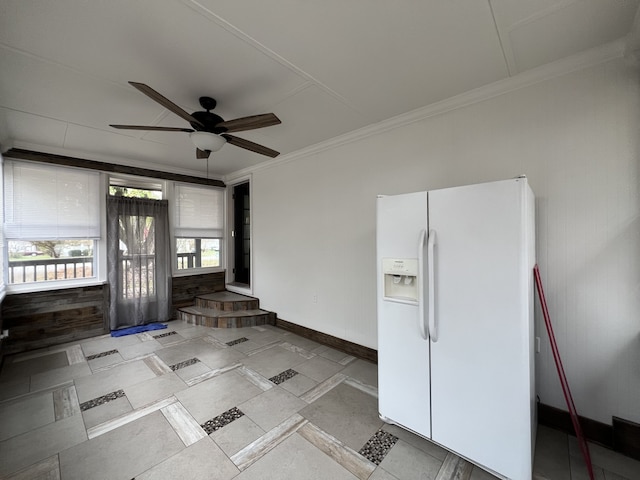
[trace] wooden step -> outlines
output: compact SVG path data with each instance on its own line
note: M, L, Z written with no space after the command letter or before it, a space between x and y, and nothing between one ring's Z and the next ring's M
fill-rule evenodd
M255 298L227 291L221 291L196 297L195 301L195 305L199 307L224 311L253 310L259 309L259 300Z
M226 311L218 309L207 308L198 306L178 308L178 318L192 324L210 327L223 328L237 328L269 324L274 326L275 322L275 313L259 309Z
M275 313L259 309L259 299L227 291L223 291L196 296L194 306L184 307L177 309L178 318L192 324L220 328L236 328L268 324L275 325Z

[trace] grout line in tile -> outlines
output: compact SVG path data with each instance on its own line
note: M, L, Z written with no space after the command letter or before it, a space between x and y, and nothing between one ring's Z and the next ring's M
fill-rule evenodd
M323 382L317 385L303 394L299 398L307 403L311 403L319 398L323 395L331 390L344 381L348 377L341 373L337 373Z
M292 344L288 342L282 342L279 346L288 350L292 352L297 353L307 359L309 359L313 358L317 355L302 348Z
M312 350L312 353L319 355L324 352L329 350L330 348L330 347L326 345L320 344L320 345Z
M223 374L236 369L242 367L242 363L238 363L229 366L214 370L209 371L185 381L186 384L190 387L203 382L207 380Z
M162 343L162 348L172 347L186 343L190 342L195 339L190 338L186 338L182 337L183 338L177 338L176 340L168 342ZM157 341L155 338L153 340Z
M378 388L363 383L351 377L347 377L344 381L344 383L349 385L373 397L378 398Z
M145 354L137 357L120 362L104 366L93 370L93 374L104 371L112 369L116 367L146 359L156 354L152 352L152 353Z
M74 382L71 380L52 386L39 390L31 392L26 393L0 401L0 405L8 405L19 402L19 401L23 401L29 398L48 393L52 393L58 390L74 385Z
M106 333L108 334L105 334L80 340L79 344L92 342L98 340L102 340L108 338L116 338L111 336L111 333Z
M245 378L250 382L259 388L264 391L270 390L274 385L274 384L254 370L250 369L243 365L242 367L238 369L238 374L242 375Z
M253 442L242 449L230 458L237 468L243 471L294 433L308 422L305 418L296 413L280 424L257 439Z
M202 428L188 412L182 404L177 402L163 408L160 410L170 424L178 435L186 447L187 447L206 437L207 435Z
M437 475L435 480L469 480L473 469L473 464L452 453L448 453Z
M80 406L75 386L73 385L52 392L53 396L55 419L57 421L70 417L81 412Z
M348 355L338 362L340 365L346 366L352 362L356 360L356 357L349 355Z
M617 475L625 479L635 479L640 478L640 461L629 456L625 456L605 447L589 441L588 444L593 465L609 472L611 477ZM570 464L572 457L577 457L579 463L583 463L584 461L580 451L578 441L574 435L567 435L567 441Z
M164 348L165 348L177 346L188 342L191 339L180 338L176 338L172 340L171 339L174 337L166 337L170 339L171 340L170 341L166 341L161 344L163 349Z
M230 347L228 345L209 335L204 335L206 336L202 337L203 341L212 345L219 348L223 348L225 349Z
M7 477L2 477L7 480L30 480L34 479L53 480L60 480L59 454L56 454L52 456L31 465Z
M69 365L72 365L86 362L86 360L80 344L77 344L66 348L66 352Z
M103 423L87 429L87 435L89 440L109 432L113 430L161 409L178 401L175 396L171 396L164 399L154 402L143 407L110 420Z
M349 447L345 445L339 440L322 430L312 423L306 423L297 431L300 435L335 461L361 480L365 480L369 478L377 466L373 463Z
M265 351L277 346L281 343L282 343L281 340L277 340L266 344L253 350L247 351L249 352L244 352L246 356L251 356Z
M11 363L19 363L24 361L42 357L62 352L66 352L68 347L57 347L55 348L40 350L18 354L11 359Z
M168 373L172 373L171 368L154 353L148 357L143 360L146 365L157 375L155 376L160 376Z

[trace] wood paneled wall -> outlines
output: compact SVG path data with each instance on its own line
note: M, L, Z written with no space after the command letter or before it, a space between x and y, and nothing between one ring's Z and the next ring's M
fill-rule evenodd
M194 300L196 296L225 290L225 272L217 272L215 273L175 277L172 278L172 305L173 311L172 316L176 319L176 309L194 304Z
M3 301L0 311L3 329L9 329L9 339L2 342L0 354L9 354L51 346L109 333L108 319L109 290L107 284L92 286L37 292L7 295ZM225 272L177 277L172 278L172 301L173 309L172 318L176 318L175 309L193 304L195 296L218 291L225 290Z
M107 316L109 293L107 284L93 286L7 295L2 303L3 328L9 329L9 337L3 349L4 354L36 349L59 344L103 334L108 332Z

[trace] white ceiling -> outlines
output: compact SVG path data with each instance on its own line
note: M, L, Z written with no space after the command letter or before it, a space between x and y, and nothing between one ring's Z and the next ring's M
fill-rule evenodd
M626 37L633 29L639 0L245 0L0 0L0 140L3 144L179 173L206 175L207 161L195 159L195 150L186 133L125 131L109 128L110 123L188 127L187 123L126 83L131 80L147 84L189 112L199 110L198 97L212 96L219 102L215 112L226 119L274 111L283 124L236 134L286 154L563 58ZM209 159L208 175L220 177L271 159L227 144Z

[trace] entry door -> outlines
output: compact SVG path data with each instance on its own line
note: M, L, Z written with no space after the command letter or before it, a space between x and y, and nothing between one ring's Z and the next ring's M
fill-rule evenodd
M169 255L168 204L166 200L154 200L137 198L109 197L107 215L108 228L107 232L108 250L107 260L110 295L109 313L111 330L159 321L166 321L170 316L169 305L170 301L169 286L170 257Z
M233 187L234 223L234 282L249 285L250 283L250 244L251 240L250 233L250 194L249 183L244 183Z

